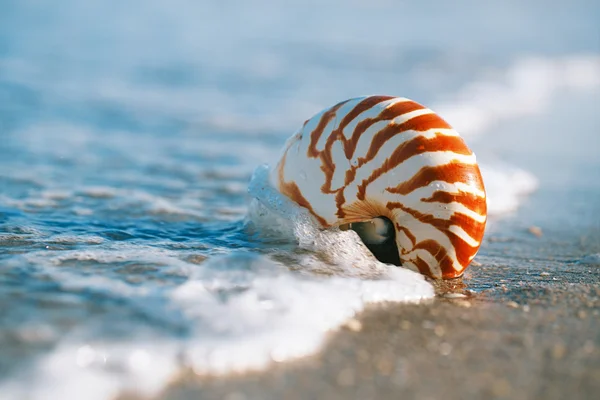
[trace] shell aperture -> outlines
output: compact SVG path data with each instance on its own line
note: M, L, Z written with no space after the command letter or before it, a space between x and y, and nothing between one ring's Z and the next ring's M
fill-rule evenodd
M486 224L486 198L484 186L475 156L455 130L445 121L431 110L409 99L389 96L368 96L346 100L322 111L306 121L301 129L287 141L278 164L271 172L270 182L278 191L309 211L323 228L338 226L353 228L380 261L397 264L434 278L453 278L461 276L479 249ZM398 255L390 258L390 237ZM384 260L376 254L376 247L383 248Z
M365 222L356 222L340 226L340 229L351 229L356 232L364 244L379 261L385 263L400 266L401 264L395 239L395 234L394 225L387 217L377 217Z

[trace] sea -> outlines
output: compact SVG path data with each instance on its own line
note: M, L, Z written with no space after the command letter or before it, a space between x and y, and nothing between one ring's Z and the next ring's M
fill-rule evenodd
M549 2L540 0L472 1L288 1L96 0L86 1L0 0L0 397L4 399L112 399L126 392L153 397L184 373L217 376L260 370L320 352L328 336L371 304L428 302L436 296L432 285L417 273L377 262L353 231L320 230L303 210L270 188L265 177L288 137L316 112L348 98L377 93L407 97L429 106L453 125L477 154L488 195L489 217L486 235L515 236L509 222L534 193L549 187L562 196L565 209L586 200L576 191L599 186L600 117L600 4L596 1ZM534 162L549 149L562 150L552 166ZM575 179L560 166L568 159L583 166ZM570 151L579 133L586 132L586 151ZM600 253L580 254L584 263L600 265ZM491 282L470 284L472 293L483 291ZM514 140L499 146L498 137L509 134ZM537 215L538 219L562 222L551 214ZM588 222L599 215L588 206ZM486 256L485 242L476 261ZM566 98L573 107L562 108Z

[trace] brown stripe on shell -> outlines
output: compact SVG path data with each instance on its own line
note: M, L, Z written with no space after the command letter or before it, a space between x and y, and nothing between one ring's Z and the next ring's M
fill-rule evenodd
M444 279L456 277L456 271L454 268L454 262L444 247L434 240L429 239L422 241L415 245L411 251L422 249L430 253L436 260L442 272L442 276Z
M417 173L407 180L394 187L387 188L386 190L391 193L396 193L405 195L419 188L427 186L435 181L442 181L450 183L461 182L475 187L479 190L483 191L484 189L480 174L479 167L475 164L471 165L462 163L459 161L451 161L450 163L437 166L426 166L420 169Z
M428 264L418 256L410 261L418 268L419 272L423 275L430 276L432 275Z
M344 190L339 190L337 193L335 198L337 210L336 214L338 218L342 218L342 220L345 216L345 213L343 209L343 206L345 202Z
M362 181L357 190L357 198L361 200L365 198L366 187L378 178L383 174L396 167L408 159L416 155L430 152L445 151L450 151L457 154L468 155L473 154L461 138L457 136L448 136L437 134L432 138L426 138L422 136L418 136L410 140L399 145L394 151L391 156L384 161L380 167L376 168L368 178Z
M330 227L326 220L316 213L310 203L302 194L301 190L295 182L286 182L284 176L283 172L287 156L287 149L278 166L278 183L280 192L295 202L302 207L306 208L317 220L323 228Z
M416 242L416 238L409 229L400 225L401 224L396 223L396 228L398 231L399 232L404 232L404 233L408 238L411 242L413 246L414 246Z
M307 155L312 158L317 158L322 152L317 150L316 146L326 127L332 118L336 117L336 114L339 108L340 108L350 100L346 100L337 104L326 111L322 115L317 126L311 133L310 137L310 141Z
M425 202L435 202L447 204L454 202L462 204L469 209L481 215L485 215L486 211L486 202L483 198L474 194L462 191L458 191L458 193L451 193L444 191L435 191L429 198L421 198L420 201Z

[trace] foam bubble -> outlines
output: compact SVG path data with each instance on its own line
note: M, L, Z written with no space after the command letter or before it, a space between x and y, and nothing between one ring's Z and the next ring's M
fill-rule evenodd
M493 216L497 216L514 211L519 207L523 197L531 193L537 189L538 185L538 180L534 175L520 168L502 163L483 162L479 164L481 172L485 185L487 197L488 215Z

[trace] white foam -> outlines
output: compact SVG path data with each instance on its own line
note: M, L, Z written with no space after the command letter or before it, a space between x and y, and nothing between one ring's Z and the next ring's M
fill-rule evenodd
M136 343L105 344L73 343L64 343L48 355L39 360L33 373L13 380L0 386L5 399L21 399L40 400L49 398L103 400L115 398L125 390L145 396L155 395L172 379L177 370L175 343L163 343L155 341L140 341ZM31 377L36 384L31 384Z
M214 373L218 374L265 368L271 364L304 356L317 351L323 343L327 332L337 327L363 309L366 303L382 301L397 301L416 302L433 296L433 289L423 278L409 271L391 272L379 280L367 280L345 277L324 277L320 279L302 277L282 269L281 265L260 257L250 261L249 268L259 268L261 272L248 277L235 286L238 293L223 301L216 300L214 292L232 290L230 279L212 280L208 286L205 280L192 280L172 294L174 301L181 306L189 317L207 322L211 335L206 334L207 327L204 323L198 335L201 339L194 340L186 353L188 364L199 374ZM223 265L231 264L231 255L210 262Z
M479 165L484 182L487 196L488 216L497 216L515 211L519 206L522 201L523 197L531 193L537 189L538 185L538 180L534 175L522 169L503 163L484 162Z
M518 60L505 70L500 72L492 79L483 79L470 83L450 98L434 106L433 109L441 115L464 136L471 136L484 133L492 127L503 121L541 113L548 108L553 98L559 95L561 89L582 90L596 90L600 85L600 55L579 55L559 58L527 57Z
M98 236L88 235L75 236L71 235L56 235L51 237L48 241L52 243L65 244L88 244L92 245L96 244L100 244L104 242L103 238Z

